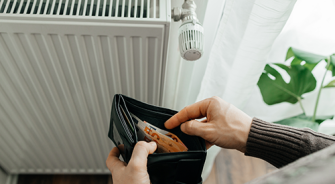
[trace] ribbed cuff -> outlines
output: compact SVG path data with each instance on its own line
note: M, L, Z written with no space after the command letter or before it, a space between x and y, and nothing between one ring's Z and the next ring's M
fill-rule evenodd
M251 127L246 146L246 150L245 155L250 156L256 157L264 160L268 162L278 168L286 165L296 160L302 156L300 151L302 142L301 138L302 136L302 132L295 128L290 127L266 122L260 119L254 118Z

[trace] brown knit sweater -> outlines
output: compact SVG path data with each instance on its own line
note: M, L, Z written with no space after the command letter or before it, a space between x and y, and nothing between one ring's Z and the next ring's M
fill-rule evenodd
M311 129L306 128L300 129L287 126L270 123L264 121L256 118L254 118L251 127L247 142L245 155L260 158L268 162L278 168L286 165L300 158L322 149L331 145L335 142L335 137L326 135L312 131Z

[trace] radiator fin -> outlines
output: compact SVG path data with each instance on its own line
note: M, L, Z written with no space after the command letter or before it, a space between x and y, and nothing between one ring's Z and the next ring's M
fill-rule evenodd
M120 93L154 105L161 105L166 65L166 57L170 23L170 1L158 0L0 0L0 143L0 165L11 173L109 173L105 163L106 157L113 146L112 142L107 136L109 125L112 101L115 94Z
M21 14L30 15L42 15L65 16L79 16L102 17L109 17L132 18L160 18L160 5L159 0L0 0L0 14L4 14L17 15Z
M1 119L0 138L0 163L12 172L28 173L37 172L80 172L77 168L83 168L85 172L104 172L106 157L113 145L107 137L112 99L114 94L121 93L154 104L158 104L162 64L156 61L161 59L161 43L156 37L134 37L98 35L99 36L85 35L31 34L18 33L12 34L0 33L0 77L2 81L0 87L0 115Z

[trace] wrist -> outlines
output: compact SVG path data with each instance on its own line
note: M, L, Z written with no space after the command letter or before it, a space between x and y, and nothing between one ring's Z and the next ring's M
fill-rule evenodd
M250 131L252 122L252 118L243 112L241 110L242 114L238 117L238 123L240 126L238 130L238 138L239 142L237 150L238 150L243 153L245 153L246 149L246 146Z

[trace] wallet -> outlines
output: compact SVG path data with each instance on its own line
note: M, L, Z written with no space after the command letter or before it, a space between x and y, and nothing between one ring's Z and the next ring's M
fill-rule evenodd
M173 110L160 107L141 102L121 94L116 94L113 98L109 131L108 136L119 149L123 160L128 163L131 157L135 144L140 141L137 135L136 122L132 114L136 116L140 119L144 120L161 129L172 133L179 137L179 138L189 150L183 152L161 153L154 153L149 155L148 158L147 167L150 178L152 184L201 184L202 180L201 175L207 153L205 142L205 140L200 137L187 135L180 130L180 126L169 130L165 128L164 123L177 112Z

